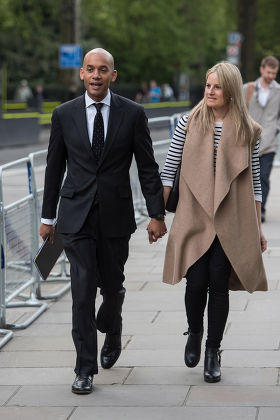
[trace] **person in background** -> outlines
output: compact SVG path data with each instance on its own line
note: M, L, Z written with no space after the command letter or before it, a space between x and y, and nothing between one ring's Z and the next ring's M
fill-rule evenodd
M178 123L161 176L164 187L164 197L167 202L178 166L181 161L181 172L179 184L179 200L167 243L164 267L163 281L170 284L177 283L186 276L185 304L188 326L188 338L186 343L184 357L186 365L191 368L196 366L200 360L202 339L204 331L204 312L208 301L208 324L204 363L204 380L211 383L221 381L220 360L220 347L229 311L229 290L246 290L251 293L257 290L263 291L267 290L267 281L261 254L268 246L261 227L261 202L262 198L259 171L259 142L261 127L249 116L244 99L242 79L238 67L226 62L220 62L207 71L204 97L188 116L183 116Z
M97 329L106 334L100 357L102 367L107 370L114 365L121 354L122 308L125 296L124 279L124 266L128 257L130 235L136 230L136 226L129 171L134 154L137 163L139 178L143 194L146 200L147 210L151 218L148 228L149 242L152 243L165 234L163 189L153 151L152 144L143 107L110 91L110 84L116 80L117 76L112 55L102 48L96 48L86 53L80 73L86 91L84 95L60 105L53 111L50 141L48 151L40 232L41 237L53 239L57 205L60 196L60 201L57 219L57 232L61 234L65 251L70 263L71 285L73 303L72 308L73 321L72 334L77 354L75 371L76 377L72 386L72 392L79 394L87 394L93 391L93 375L98 374L97 351ZM98 286L104 299L95 317L95 301ZM61 187L67 165L67 175Z
M15 100L21 102L26 102L26 103L33 98L32 90L31 89L28 84L27 80L21 80L20 84L19 85L16 90L15 95Z
M141 86L137 91L135 97L135 102L140 103L147 103L148 101L148 90L147 83L142 81Z
M156 103L160 102L162 93L161 90L162 89L158 86L156 81L155 80L151 80L150 83L149 94L149 98L150 102L155 103Z
M174 92L171 86L167 83L164 83L162 87L162 100L165 101L173 101L174 99Z
M266 213L266 205L270 187L270 176L275 155L277 151L278 143L278 134L280 130L280 85L275 81L279 68L279 60L272 56L268 56L262 59L260 67L260 72L261 76L256 81L245 84L244 87L245 96L250 115L256 121L262 126L262 131L260 143L260 175L262 191L261 220L265 223Z
M34 102L35 108L39 111L37 112L42 112L43 106L44 97L43 93L43 89L42 85L37 85L35 91Z

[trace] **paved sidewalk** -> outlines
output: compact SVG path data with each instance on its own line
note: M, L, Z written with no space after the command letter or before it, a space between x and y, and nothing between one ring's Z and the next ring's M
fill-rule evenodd
M79 420L116 420L121 419L146 420L241 420L280 420L280 394L279 377L280 355L280 251L275 248L264 256L269 282L269 291L250 294L243 292L230 292L230 313L223 342L222 367L222 381L217 384L206 384L203 380L202 359L198 367L189 370L184 364L183 356L186 337L182 335L186 328L184 309L184 282L174 287L160 283L166 238L150 247L147 241L146 226L144 222L133 236L129 260L126 267L126 279L127 294L124 309L123 352L115 367L110 370L101 370L95 381L95 391L88 396L78 396L71 393L71 384L74 378L73 369L75 355L71 338L71 297L69 293L57 302L50 302L49 309L32 325L25 330L15 332L14 337L0 352L0 418L4 420ZM272 179L272 191L268 202L267 220L263 227L270 246L280 248L280 169L274 169ZM17 309L8 309L8 316L11 321L24 315ZM99 343L100 348L104 337L100 334ZM170 225L172 216L167 218Z

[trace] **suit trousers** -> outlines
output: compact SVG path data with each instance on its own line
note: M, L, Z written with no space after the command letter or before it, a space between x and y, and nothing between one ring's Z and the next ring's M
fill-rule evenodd
M266 207L266 203L270 188L270 175L272 168L275 154L274 152L270 152L270 153L263 154L260 158L260 175L262 194L262 198L261 209L263 214L265 214Z
M185 302L187 318L189 327L192 332L196 333L200 332L203 327L203 323L204 313L207 301L207 294L209 295L208 304L208 334L206 343L206 347L219 348L223 335L229 311L229 292L228 283L231 270L231 265L226 255L223 250L217 235L210 247L204 255L200 258L188 269L186 277L187 281L185 296Z
M113 320L115 329L119 329L121 324L121 310L120 305L114 304L114 300L118 298L119 293L124 294L123 284L124 280L124 266L128 256L128 247L130 235L119 238L105 238L100 228L99 217L99 205L93 205L82 228L78 233L70 234L62 234L65 252L70 263L72 302L72 335L77 355L75 373L91 375L98 373L97 354L97 328L95 312L95 303L98 286L104 296L110 296L107 305L103 305L101 319L106 326Z

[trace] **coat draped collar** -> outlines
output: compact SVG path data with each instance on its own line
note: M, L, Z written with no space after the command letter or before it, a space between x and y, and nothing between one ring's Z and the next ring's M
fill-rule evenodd
M230 186L235 178L250 165L249 148L247 144L236 141L235 128L233 121L228 114L223 121L222 132L217 152L216 163L216 170L214 175L214 143L213 138L214 134L212 129L205 133L201 126L196 120L197 115L194 115L188 126L187 136L182 157L182 167L181 172L192 193L210 218L214 216L223 200L229 192ZM204 188L207 184L207 189Z

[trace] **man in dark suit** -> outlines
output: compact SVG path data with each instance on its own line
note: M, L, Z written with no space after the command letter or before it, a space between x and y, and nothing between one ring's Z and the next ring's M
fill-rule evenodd
M72 333L77 355L75 371L76 378L72 386L73 393L91 393L93 375L98 372L97 359L97 329L107 334L101 352L101 366L106 369L113 366L121 353L122 309L125 294L124 281L124 266L128 256L128 245L130 237L136 228L129 174L133 154L137 163L140 183L151 220L147 228L150 244L165 234L163 190L154 156L145 113L141 106L127 99L113 93L109 89L110 83L115 81L117 76L112 55L103 49L98 48L86 53L80 74L86 90L84 95L59 106L54 110L48 151L40 234L44 240L48 236L52 242L58 201L60 195L60 201L57 219L57 230L62 236L65 251L70 263L73 324ZM100 287L103 301L95 318L95 302L97 287ZM66 179L61 187L67 164Z

